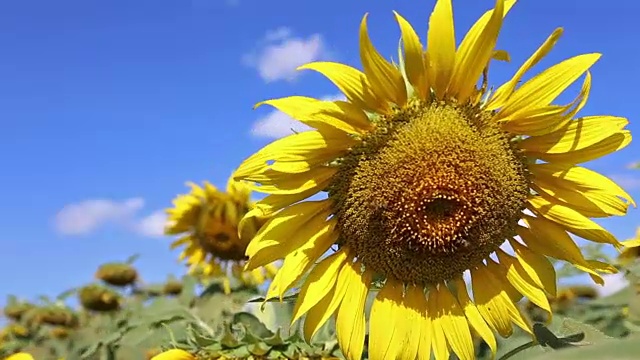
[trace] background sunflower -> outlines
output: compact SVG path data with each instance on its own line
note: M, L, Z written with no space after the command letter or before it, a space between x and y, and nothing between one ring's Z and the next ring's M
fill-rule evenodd
M220 191L208 181L201 187L193 183L188 184L191 188L190 194L178 195L173 201L174 207L167 210L168 223L164 232L168 235L183 235L171 244L171 248L185 247L178 258L187 262L191 274L200 274L205 278L222 277L225 293L231 292L231 278L236 279L244 285L258 286L275 274L276 268L273 263L245 272L243 268L246 260L245 249L254 236L265 218L255 217L240 224L240 220L254 206L250 200L251 189L246 183L229 179L226 192Z

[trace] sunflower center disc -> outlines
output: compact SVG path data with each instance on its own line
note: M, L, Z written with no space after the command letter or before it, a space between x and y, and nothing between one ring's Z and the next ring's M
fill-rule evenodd
M439 104L426 105L416 102L393 115L380 121L376 132L368 137L344 159L329 194L334 200L343 244L349 246L366 267L384 276L390 276L406 283L431 284L449 280L478 265L506 239L515 235L515 228L529 192L529 184L525 164L507 135L491 122L490 116L475 108L460 108Z
M245 253L246 244L243 244L239 238L237 228L221 221L212 220L208 220L204 228L199 233L197 237L200 247L206 252L217 258L224 260L242 260L246 258Z

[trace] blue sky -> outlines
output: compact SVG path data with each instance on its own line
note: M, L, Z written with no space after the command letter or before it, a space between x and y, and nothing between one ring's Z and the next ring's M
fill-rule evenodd
M369 24L372 39L382 53L395 57L399 32L391 11L400 11L423 37L434 0L360 1L150 0L126 1L68 0L46 1L23 0L0 2L0 163L3 169L0 175L0 223L2 247L0 254L0 304L9 292L32 298L39 294L55 295L65 289L89 282L99 263L123 259L133 253L141 253L138 263L144 281L162 281L168 272L179 273L183 270L168 247L169 239L158 236L162 210L176 194L185 191L184 181L206 179L221 187L240 160L289 128L286 118L266 107L253 111L252 104L267 98L294 95L334 97L338 91L318 74L293 72L296 66L312 60L336 60L359 67L357 30L363 13L370 12ZM596 0L520 1L507 17L498 45L511 53L513 63L493 65L490 83L497 85L506 80L556 27L565 27L565 33L552 53L534 71L539 70L571 56L589 52L601 52L605 55L593 68L593 84L590 99L582 114L613 114L631 119L630 130L638 132L637 86L639 82L637 37L640 27L636 14L638 5L630 0L618 0L614 8ZM587 165L619 180L640 202L640 174L624 167L640 157L638 141L619 153ZM456 0L454 6L458 38L492 2L488 0L468 1ZM632 210L627 217L603 221L621 239L633 235L640 211ZM559 99L564 103L576 96L575 87Z

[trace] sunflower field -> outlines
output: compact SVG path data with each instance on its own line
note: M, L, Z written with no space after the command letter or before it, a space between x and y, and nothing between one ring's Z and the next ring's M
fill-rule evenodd
M391 359L412 360L533 359L639 359L640 355L640 227L635 238L620 240L594 220L624 215L637 203L617 182L582 165L627 147L632 139L626 118L613 115L578 115L591 95L592 67L602 55L593 52L569 58L523 81L525 74L549 53L563 33L562 27L554 30L504 84L492 84L489 70L492 63L510 61L509 52L496 48L498 33L515 0L496 0L494 8L481 15L457 45L451 0L437 0L429 18L427 37L422 39L403 16L393 12L401 33L398 53L388 60L371 44L366 14L359 26L361 70L336 62L312 62L298 68L322 74L344 94L344 100L322 100L298 95L263 101L255 106L269 105L311 128L273 141L237 164L224 189L207 182L192 183L167 206L165 233L187 270L182 277L169 276L163 283L145 283L136 266L137 255L96 266L93 283L62 291L58 298L23 299L19 295L8 297L3 313L7 320L0 334L0 357L11 360L140 359L173 360L240 359ZM558 105L555 98L581 78L582 84L573 102ZM621 289L603 296L599 287L616 275Z

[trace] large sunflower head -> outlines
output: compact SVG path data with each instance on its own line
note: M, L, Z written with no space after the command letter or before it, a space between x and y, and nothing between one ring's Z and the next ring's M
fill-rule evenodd
M282 296L308 272L298 297L293 320L307 314L303 330L309 339L330 316L336 315L337 337L347 358L360 359L365 338L365 300L374 280L385 283L373 302L369 324L369 354L373 359L430 357L446 359L451 351L462 359L474 358L472 328L496 352L495 334L510 337L513 323L532 334L531 326L516 303L524 296L550 313L549 296L556 296L556 274L548 257L568 261L602 284L601 273L616 272L614 266L584 257L571 235L620 248L624 245L592 219L625 214L633 199L613 181L579 164L622 149L632 141L625 118L606 115L575 117L587 101L591 85L590 68L601 54L584 54L563 61L522 82L526 73L553 48L563 31L557 28L505 84L492 91L488 85L489 63L509 58L507 52L494 48L504 18L516 1L497 0L495 8L483 14L456 46L451 0L438 0L430 17L425 47L410 24L395 12L402 38L399 65L394 65L380 55L369 40L366 15L360 25L360 56L363 70L332 62L316 62L300 67L322 73L342 91L347 101L325 101L299 96L263 101L315 129L276 140L245 160L235 174L235 179L256 182L255 190L268 194L247 216L272 216L247 248L249 270L283 258L283 264L269 288L268 297ZM555 105L555 98L583 75L583 85L574 102ZM325 191L327 199L310 201L309 196ZM464 274L469 274L472 294L468 292Z
M172 248L186 246L180 255L180 260L185 260L190 267L189 273L198 273L205 277L223 277L225 291L230 292L229 275L245 284L254 286L263 283L267 278L271 278L275 272L275 267L272 263L245 273L243 269L246 258L245 251L248 244L264 221L264 217L254 217L240 223L241 218L254 206L250 200L251 188L243 182L230 179L225 193L208 182L202 187L192 183L187 184L192 188L190 193L178 196L173 200L174 207L167 210L168 216L168 224L165 230L166 234L173 235L179 234L184 235L171 244Z

